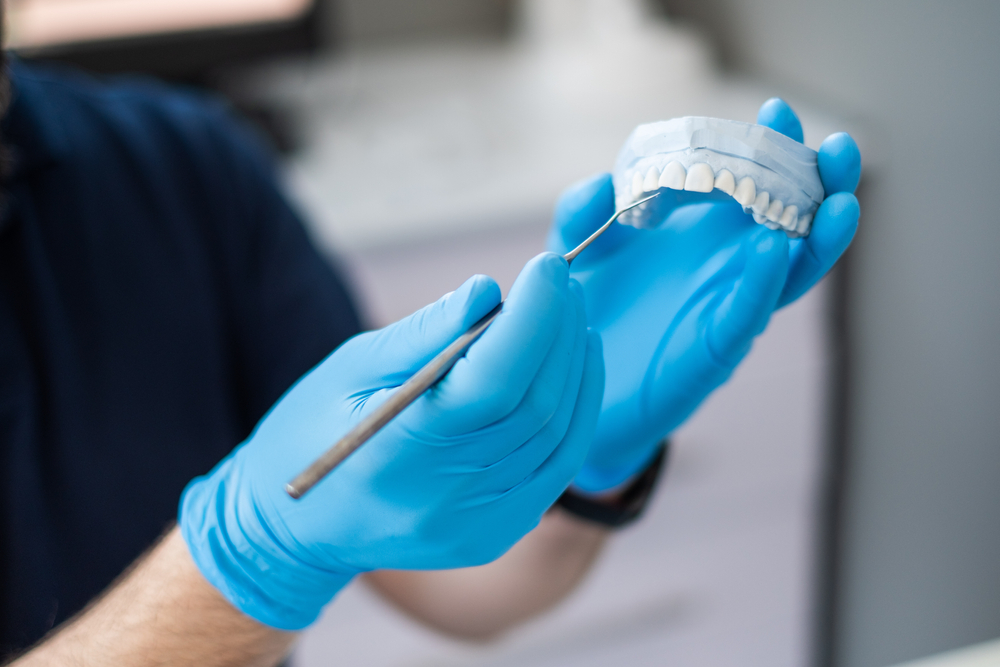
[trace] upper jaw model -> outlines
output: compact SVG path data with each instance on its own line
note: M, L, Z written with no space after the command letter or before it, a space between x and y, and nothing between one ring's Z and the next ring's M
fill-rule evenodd
M618 156L613 176L617 208L621 208L649 193L660 191L659 197L623 215L621 221L637 227L650 227L659 224L663 213L681 204L712 199L734 198L755 221L772 229L783 229L789 237L808 236L813 216L824 198L824 189L818 172L817 153L799 142L761 125L704 117L683 117L670 120L641 125L633 131Z

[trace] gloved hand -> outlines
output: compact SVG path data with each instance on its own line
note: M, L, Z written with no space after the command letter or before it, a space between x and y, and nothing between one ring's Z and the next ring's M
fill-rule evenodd
M829 136L819 151L819 169L827 196L816 214L810 236L790 241L784 234L757 224L733 201L699 203L678 208L656 229L642 229L616 224L574 261L571 273L584 287L589 325L602 334L607 377L605 393L595 441L574 486L588 493L612 489L643 469L656 453L658 443L689 416L710 392L725 381L749 350L753 339L764 330L772 311L800 297L826 273L848 246L858 226L859 206L853 194L860 177L860 155L856 144L846 133ZM558 204L547 247L561 254L576 246L614 213L614 195L610 175L602 174L567 190ZM798 118L786 103L775 98L764 104L756 121L801 142L803 134Z
M190 482L180 502L180 526L194 560L206 578L238 608L263 623L282 629L300 629L314 621L323 606L358 572L375 569L446 569L484 564L500 556L530 530L571 481L581 465L593 435L603 388L600 338L586 330L582 295L562 258L546 253L530 261L515 283L499 317L444 378L300 500L291 500L283 486L336 440L390 396L400 384L500 301L500 290L490 277L476 276L434 304L389 327L354 337L298 381L261 421L250 437L208 475Z

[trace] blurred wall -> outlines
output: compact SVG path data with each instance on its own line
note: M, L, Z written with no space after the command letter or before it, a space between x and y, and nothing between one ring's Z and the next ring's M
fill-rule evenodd
M445 37L492 39L500 38L510 25L513 0L324 0L333 4L329 16L333 23L331 27L339 41L352 45L373 43L383 45L396 42L410 42Z
M866 128L861 230L849 261L848 281L850 377L845 426L847 453L836 557L832 637L823 658L842 667L876 667L1000 635L1000 216L997 212L997 155L1000 150L1000 2L947 2L775 0L664 0L670 13L698 22L718 44L726 66L775 83L775 90L810 95L842 116L859 117Z

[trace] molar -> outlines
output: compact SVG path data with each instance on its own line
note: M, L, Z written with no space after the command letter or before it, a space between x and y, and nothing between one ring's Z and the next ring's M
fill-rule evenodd
M677 190L683 190L685 186L686 175L686 171L682 165L676 161L670 161L664 168L659 180L659 186Z
M692 165L687 175L684 186L684 190L706 193L713 191L715 180L715 175L711 167L705 163L697 163Z
M714 184L714 188L722 191L728 195L733 197L736 187L735 180L733 175L728 169L721 169L716 177Z
M769 200L769 193L764 191L757 194L757 195L751 206L752 212L763 217L768 210ZM634 180L633 182L633 192L635 189Z
M736 201L741 204L744 208L752 206L756 197L756 187L752 178L748 176L741 179L734 192L733 196Z
M777 223L782 214L784 206L782 201L775 199L769 205L765 213L765 217L772 222Z

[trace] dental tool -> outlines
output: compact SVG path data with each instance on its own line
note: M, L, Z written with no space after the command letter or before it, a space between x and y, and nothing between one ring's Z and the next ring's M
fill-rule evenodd
M501 312L503 301L443 350L399 387L395 393L322 454L308 467L285 486L285 491L294 499L299 499L328 474L430 388L444 377L469 348L485 331ZM569 264L585 249L606 231L624 213L657 197L656 193L618 209L609 220L575 248L562 256Z

